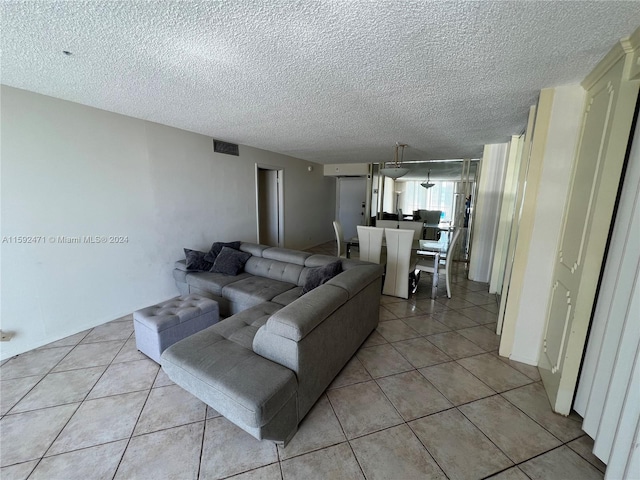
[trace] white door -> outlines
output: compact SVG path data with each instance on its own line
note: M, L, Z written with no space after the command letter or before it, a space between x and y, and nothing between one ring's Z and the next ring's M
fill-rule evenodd
M593 453L607 465L607 478L632 478L633 458L640 459L640 449L635 447L638 443L636 428L640 420L640 323L640 238L640 123L637 122L616 217L591 328L573 408L585 419L581 428L595 440ZM640 472L640 468L636 467L635 472Z
M536 106L531 106L530 109L526 131L521 143L521 151L519 155L518 177L517 177L513 202L513 212L507 236L507 243L503 271L501 275L501 280L502 286L499 292L500 300L498 319L496 330L497 335L501 335L509 296L509 288L511 284L511 278L515 254L520 223L520 218L525 197L525 191L526 181L530 158L530 152L534 130L537 108ZM503 351L499 353L503 356Z
M258 168L257 183L258 209L258 243L271 246L281 246L280 232L281 228L280 182L278 170L274 170Z
M553 410L566 416L570 412L596 292L623 164L629 137L633 112L638 92L637 85L623 79L626 56L623 56L603 74L587 84L587 96L581 136L572 173L571 184L557 251L551 293L539 363L539 370Z
M357 236L357 225L365 225L366 196L367 182L367 177L338 177L337 200L337 219L341 223L344 233L345 239L350 239Z

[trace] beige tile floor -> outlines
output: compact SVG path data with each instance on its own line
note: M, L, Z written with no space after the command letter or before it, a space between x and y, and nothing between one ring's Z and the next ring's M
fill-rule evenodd
M550 410L536 369L497 356L496 298L486 292L486 285L469 282L461 266L454 283L454 298L430 300L430 278L422 276L418 292L407 300L383 296L380 309L380 324L303 421L297 434L286 448L256 440L171 382L157 365L136 351L131 315L116 320L5 361L0 368L0 478L5 479L218 479L232 477L239 479L484 479L602 479L605 467L591 453L592 441L581 431L579 416L560 417ZM313 250L333 254L332 243Z

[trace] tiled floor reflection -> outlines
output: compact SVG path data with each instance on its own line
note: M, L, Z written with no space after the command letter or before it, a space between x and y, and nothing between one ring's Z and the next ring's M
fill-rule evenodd
M550 411L537 369L497 356L499 339L494 332L497 313L496 298L486 292L487 286L466 280L462 270L454 279L452 300L443 295L433 302L429 275L422 275L417 293L407 300L383 296L380 308L379 325L302 422L298 432L286 448L256 440L170 381L157 365L136 351L130 315L11 359L0 366L0 479L131 479L136 478L223 479L459 479L602 479L605 466L591 454L592 441L581 432L578 416L561 417ZM334 255L336 246L332 242L315 248L314 252Z

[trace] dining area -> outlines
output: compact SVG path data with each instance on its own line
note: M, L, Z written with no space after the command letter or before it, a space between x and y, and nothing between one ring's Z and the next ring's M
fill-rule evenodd
M333 224L336 237L338 255L351 259L352 250L357 249L360 260L385 265L385 271L382 294L406 299L417 291L419 280L424 273L431 276L431 299L437 298L440 284L446 285L446 296L451 299L451 279L456 250L465 230L463 227L440 226L442 233L437 240L427 240L423 238L423 228L400 228L400 223L419 223L417 222L399 222L394 226L357 226L357 236L345 239L340 223L334 220Z

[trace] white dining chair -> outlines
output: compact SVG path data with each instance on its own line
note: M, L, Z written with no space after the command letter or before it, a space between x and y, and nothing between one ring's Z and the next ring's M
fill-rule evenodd
M441 257L438 263L438 268L435 267L435 262L432 257L418 260L415 266L416 275L419 272L425 272L433 274L433 289L436 290L438 285L441 274L444 273L446 282L447 297L451 299L451 270L456 245L460 238L464 228L456 228L447 249L445 260L443 266Z
M346 247L345 243L343 230L340 222L336 220L337 221L333 221L333 225L336 238L337 246L337 255L335 256L342 257L346 257Z
M412 271L411 252L414 234L414 230L394 229L385 228L385 234L387 250L387 256L386 271L383 289L383 294L407 299L409 295L409 272Z
M376 220L376 227L383 228L393 228L397 229L399 226L399 221L397 220Z
M416 240L423 238L423 232L424 226L423 222L405 221L399 221L399 228L402 229L413 230L414 234L413 239Z
M383 237L384 233L384 228L362 226L358 225L357 228L360 260L367 261L380 264Z

